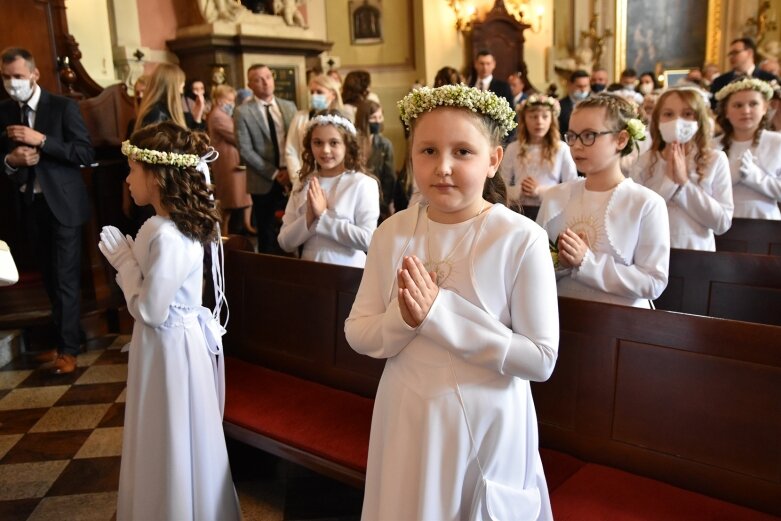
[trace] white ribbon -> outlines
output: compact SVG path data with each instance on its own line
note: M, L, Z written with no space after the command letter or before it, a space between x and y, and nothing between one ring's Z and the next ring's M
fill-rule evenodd
M222 337L226 331L213 316L211 311L204 307L200 307L198 311L198 321L205 339L212 363L216 393L221 416L224 414L225 392L225 376Z

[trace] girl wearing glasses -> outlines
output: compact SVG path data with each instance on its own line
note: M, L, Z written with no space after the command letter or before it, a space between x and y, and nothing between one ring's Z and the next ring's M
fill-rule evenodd
M586 176L554 187L544 194L537 221L547 232L550 240L558 249L558 295L646 308L651 307L650 302L661 294L667 284L670 241L667 210L664 201L659 195L623 176L619 163L621 157L631 153L639 140L645 139L645 130L633 105L620 97L609 93L601 93L575 105L566 137L577 169Z
M541 194L551 187L562 182L577 178L577 172L567 145L561 141L558 123L558 117L561 111L558 100L542 94L533 94L524 101L519 110L517 140L508 145L499 171L507 187L507 199L512 203L519 203L525 206L539 207Z
M692 87L665 91L658 101L651 120L650 131L653 142L652 148L641 156L632 170L631 176L637 182L653 190L666 200L670 224L671 247L677 248L710 251L715 251L715 234L721 234L730 229L733 209L732 187L727 158L723 152L715 150L710 147L711 123L704 97Z

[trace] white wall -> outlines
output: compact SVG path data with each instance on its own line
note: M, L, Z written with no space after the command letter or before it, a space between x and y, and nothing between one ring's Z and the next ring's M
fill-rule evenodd
M66 0L66 14L69 30L74 37L82 54L81 63L94 81L103 86L117 83L114 67L108 9L106 0Z

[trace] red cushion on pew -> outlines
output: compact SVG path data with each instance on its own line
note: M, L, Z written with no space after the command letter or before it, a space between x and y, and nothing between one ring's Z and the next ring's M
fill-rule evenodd
M777 517L679 488L662 482L596 464L587 464L550 494L554 518L558 521L601 521L605 520L636 521L732 521L778 521Z
M231 423L259 433L289 445L365 473L368 453L368 444L373 405L373 400L252 364L232 357L226 357L226 399L224 420Z
M585 462L565 453L549 449L540 448L540 453L548 489L550 494L586 464Z

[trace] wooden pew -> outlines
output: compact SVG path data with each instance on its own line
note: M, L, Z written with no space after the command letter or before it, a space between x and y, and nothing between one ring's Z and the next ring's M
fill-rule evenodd
M551 380L532 386L540 425L542 453L555 516L580 508L616 508L615 493L590 491L589 486L617 480L661 507L675 508L685 503L697 511L713 509L726 513L724 519L767 519L763 514L698 494L704 494L781 516L781 452L777 449L781 433L781 331L779 327L625 307L560 298L562 333L559 360ZM356 486L363 485L372 402L384 362L356 355L346 343L342 330L360 281L362 270L237 251L226 251L227 292L232 314L225 339L226 389L225 435ZM647 514L655 505L630 505L622 512L643 511L646 519L670 519L663 513ZM603 519L621 519L613 512L602 515Z
M736 252L774 255L781 256L781 221L756 219L734 218L730 229L722 235L716 237L716 250L722 252Z
M559 298L559 306L562 335L556 368L549 381L532 385L542 445L593 462L620 469L781 516L781 340L781 327L732 321Z
M781 256L760 255L725 252L707 252L673 249L670 256L670 274L667 288L655 302L656 308L670 311L776 325L781 325L781 260Z

